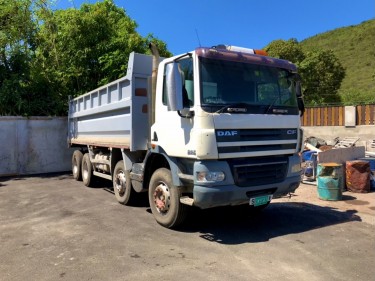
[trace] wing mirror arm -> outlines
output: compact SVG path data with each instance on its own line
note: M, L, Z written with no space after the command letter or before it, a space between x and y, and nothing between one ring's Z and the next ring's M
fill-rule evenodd
M305 111L305 107L303 97L301 86L301 82L297 80L296 83L296 91L297 101L298 107L300 111L300 116L302 117Z

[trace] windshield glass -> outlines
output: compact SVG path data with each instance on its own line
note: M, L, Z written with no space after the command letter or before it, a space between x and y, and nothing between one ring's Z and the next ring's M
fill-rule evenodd
M293 79L293 75L289 71L279 68L240 62L236 62L224 60L219 60L201 57L200 60L201 92L202 108L209 112L225 112L229 108L228 112L248 113L279 114L299 114L296 95L295 91L296 83Z

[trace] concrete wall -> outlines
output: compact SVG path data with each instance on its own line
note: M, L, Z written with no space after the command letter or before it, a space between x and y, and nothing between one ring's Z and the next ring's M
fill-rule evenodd
M366 150L371 150L369 146L370 142L375 139L375 126L371 125L364 126L347 127L343 126L313 126L303 127L304 131L304 137L306 138L312 136L316 137L321 138L327 141L332 140L337 137L341 139L348 137L358 137L360 138L356 145L357 146L365 146Z
M71 161L72 149L67 148L67 117L61 117L57 118L39 117L24 118L20 117L0 117L0 144L3 146L0 150L0 176L36 174L42 173L71 171ZM331 140L337 137L361 137L356 146L364 145L368 150L368 143L375 138L375 126L358 126L354 127L334 126L304 127L305 134L305 138L311 136L318 137L327 140Z
M339 163L345 165L346 161L356 160L357 159L364 158L365 156L365 148L362 146L358 147L353 147L334 149L329 150L321 152L318 153L318 162L321 163Z
M21 175L68 171L71 170L71 149L67 149L67 118L62 117L60 118L36 117L27 118L17 117L0 117L0 143L2 148L0 150L0 176Z

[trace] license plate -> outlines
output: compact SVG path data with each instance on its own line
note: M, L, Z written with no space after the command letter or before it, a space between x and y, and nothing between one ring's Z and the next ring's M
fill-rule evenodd
M258 206L266 204L271 201L272 197L272 195L264 195L266 196L261 196L253 198L250 198L249 204L254 206Z

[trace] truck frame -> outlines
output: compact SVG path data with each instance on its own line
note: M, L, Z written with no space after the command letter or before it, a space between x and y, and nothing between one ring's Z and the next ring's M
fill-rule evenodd
M130 205L136 201L139 193L148 192L150 207L157 222L168 228L174 228L183 223L191 205L204 209L219 206L248 204L250 208L261 209L268 205L272 199L295 191L301 180L301 156L303 133L300 123L300 116L304 110L300 80L296 66L287 61L268 57L263 51L220 45L210 48L200 47L191 52L169 58L160 58L155 46L151 45L153 56L131 53L128 62L127 74L119 79L69 101L68 128L68 145L76 148L72 156L73 177L90 187L95 176L111 180L116 198L121 204Z

